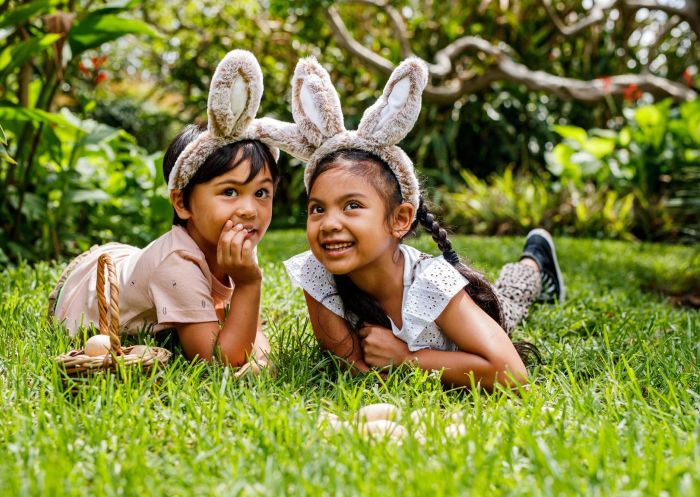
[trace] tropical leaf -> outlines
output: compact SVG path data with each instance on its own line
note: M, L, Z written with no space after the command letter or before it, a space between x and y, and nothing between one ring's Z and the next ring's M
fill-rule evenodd
M0 18L0 29L4 29L9 27L16 26L23 23L37 14L48 11L55 2L48 0L36 0L11 10L5 15Z
M144 22L136 19L129 19L110 13L105 14L104 8L90 14L78 22L69 32L68 39L72 52L74 56L89 49L98 47L104 43L118 39L127 34L139 34L154 37L160 36L153 28Z

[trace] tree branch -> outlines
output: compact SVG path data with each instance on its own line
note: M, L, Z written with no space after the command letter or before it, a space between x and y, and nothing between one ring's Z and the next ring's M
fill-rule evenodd
M614 0L603 9L595 1L589 15L579 20L572 25L566 25L559 17L549 0L540 0L545 9L549 17L559 32L563 35L567 37L575 35L591 26L598 24L606 19L609 11L616 5L618 0Z
M559 76L542 71L534 70L514 61L509 54L513 52L512 48L504 44L499 47L481 38L466 36L456 40L436 54L436 62L428 65L430 76L441 78L453 73L454 67L453 60L469 49L493 58L493 62L479 77L459 76L438 86L428 85L424 92L424 100L440 104L451 104L466 94L481 90L496 81L508 81L524 85L529 89L535 91L544 91L564 98L590 102L603 100L606 96L624 94L631 88L648 92L656 96L673 98L677 100L689 100L697 97L697 92L683 85L651 74L628 74L605 77L587 81ZM368 49L355 40L346 27L337 10L332 7L327 10L327 16L333 33L339 45L381 74L386 76L390 75L395 66L392 62Z
M341 0L342 3L349 4L357 3L375 6L376 7L385 13L394 27L400 46L402 58L410 57L413 53L409 41L409 35L406 29L404 20L400 13L391 5L387 2L382 0Z

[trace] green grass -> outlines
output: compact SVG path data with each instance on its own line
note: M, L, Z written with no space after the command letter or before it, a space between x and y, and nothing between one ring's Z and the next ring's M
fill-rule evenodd
M515 336L535 342L544 353L546 364L535 372L533 388L518 395L508 392L464 392L443 390L436 376L405 368L392 373L386 381L375 375L352 378L317 349L310 333L300 290L292 290L279 260L304 249L305 239L301 231L270 233L259 251L265 274L264 311L277 365L277 375L235 379L230 370L217 366L187 363L179 354L157 377L131 373L119 378L112 375L95 377L71 393L64 388L53 357L74 347L67 338L44 323L46 296L63 265L8 268L0 274L0 495L432 495L662 495L679 496L700 495L699 392L699 312L672 308L663 297L641 291L651 274L657 279L686 263L692 251L685 247L564 239L557 243L570 297L562 306L537 306ZM410 438L400 446L383 440L368 442L354 432L327 433L315 426L321 408L348 420L359 406L378 401L394 402L407 412L421 406L436 414L461 412L468 431L463 437L447 438L444 432L447 422L441 416L430 421L425 446ZM500 265L518 256L522 239L454 237L457 249L493 278ZM426 250L434 250L431 241L421 238L413 243Z

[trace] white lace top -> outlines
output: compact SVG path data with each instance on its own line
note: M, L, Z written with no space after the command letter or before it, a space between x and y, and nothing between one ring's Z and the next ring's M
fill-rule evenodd
M468 284L467 280L449 263L442 256L436 257L425 254L410 246L400 245L399 247L404 256L404 288L402 310L403 327L399 329L390 319L392 330L395 336L407 343L409 350L413 352L422 349L448 350L452 351L457 350L456 345L443 334L435 322L452 298ZM340 317L346 318L343 303L337 294L333 277L308 250L283 262L294 285L300 287L325 307Z

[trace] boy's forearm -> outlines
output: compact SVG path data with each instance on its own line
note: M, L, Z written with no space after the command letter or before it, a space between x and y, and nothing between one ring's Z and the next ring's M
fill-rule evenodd
M441 382L457 386L471 387L471 373L473 373L475 384L480 384L483 388L492 389L496 383L508 385L527 383L527 375L518 375L512 376L507 365L495 365L480 356L462 351L445 351L424 349L410 354L407 361L413 363L422 369L429 370L442 371Z
M236 285L230 303L230 312L218 337L217 344L220 348L223 360L232 366L242 366L250 355L256 336L259 318L261 295L261 281L241 285Z

